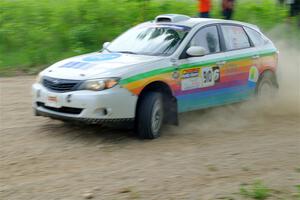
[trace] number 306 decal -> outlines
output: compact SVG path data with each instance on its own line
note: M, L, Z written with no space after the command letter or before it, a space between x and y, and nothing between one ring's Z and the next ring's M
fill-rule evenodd
M215 85L215 83L219 82L220 80L220 72L219 67L205 67L201 69L202 73L202 87L207 87Z

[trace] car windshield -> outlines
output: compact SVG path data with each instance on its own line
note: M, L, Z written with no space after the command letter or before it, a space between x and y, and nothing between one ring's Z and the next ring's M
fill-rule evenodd
M115 52L133 54L138 54L156 56L166 56L170 55L175 51L189 31L189 27L179 26L143 26L141 25L131 29L120 36L111 43L106 49L107 51L111 52Z

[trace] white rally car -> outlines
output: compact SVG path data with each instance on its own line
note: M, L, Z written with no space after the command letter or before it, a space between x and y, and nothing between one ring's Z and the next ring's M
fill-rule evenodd
M159 136L162 123L178 124L177 119L178 113L216 106L247 100L256 94L263 94L277 87L276 77L277 59L277 50L271 41L254 25L239 22L214 19L191 18L183 15L169 14L159 16L153 21L143 23L129 30L110 43L105 43L101 52L97 52L66 59L56 63L41 72L32 88L33 94L33 105L36 115L49 117L57 119L77 121L89 123L120 122L134 122L137 132L141 138L155 138Z

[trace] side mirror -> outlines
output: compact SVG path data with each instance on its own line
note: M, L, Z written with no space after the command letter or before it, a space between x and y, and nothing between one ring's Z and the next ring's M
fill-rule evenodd
M110 44L110 42L106 42L104 43L103 44L103 49L107 49L107 48Z
M189 56L194 57L199 57L203 56L207 54L207 50L204 48L200 46L192 46L188 48L186 52Z

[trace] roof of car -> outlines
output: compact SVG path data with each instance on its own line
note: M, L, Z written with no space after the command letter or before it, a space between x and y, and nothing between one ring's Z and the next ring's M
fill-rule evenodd
M227 20L210 18L196 18L190 17L183 15L172 14L168 14L166 15L161 15L156 17L156 19L151 23L164 24L175 25L182 26L186 26L191 28L197 25L213 23L235 24L237 24L250 27L254 29L259 30L259 28L255 25L238 21L231 20ZM176 17L183 17L182 20L178 20L174 22L166 22L164 21L160 22L156 20L160 17L165 17L165 16L169 17L170 16L171 18L175 16Z
M182 21L176 22L177 25L182 25L192 27L196 26L196 25L205 23L210 22L217 22L222 21L222 20L210 18L190 18L190 19Z

